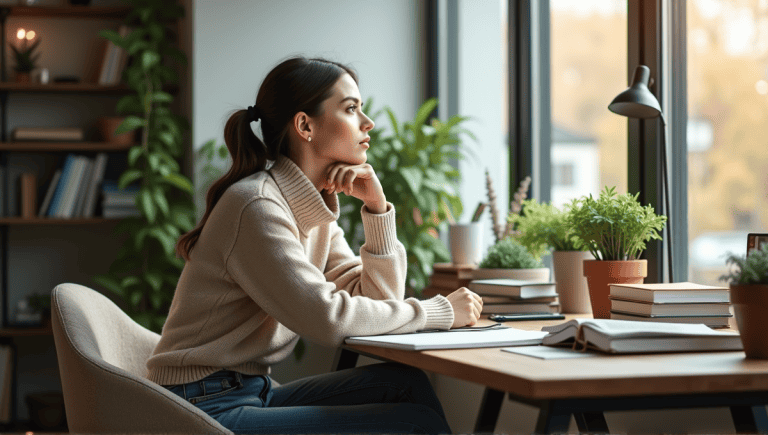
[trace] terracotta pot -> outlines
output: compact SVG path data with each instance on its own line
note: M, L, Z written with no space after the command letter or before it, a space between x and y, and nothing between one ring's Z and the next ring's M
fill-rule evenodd
M472 279L498 279L503 278L510 279L523 280L542 281L546 282L550 281L550 268L519 269L501 269L479 268L472 271Z
M730 299L734 309L734 313L744 350L747 358L762 359L768 359L768 334L764 333L768 330L768 318L765 313L768 308L768 285L760 284L750 285L730 285Z
M28 72L17 72L15 76L15 82L20 83L29 83L31 80L31 74Z
M592 313L588 287L583 268L584 260L589 260L594 259L593 255L587 251L556 251L552 252L554 275L554 279L557 283L557 290L562 313L584 314L588 314Z
M583 261L584 275L587 279L591 304L592 308L593 317L597 319L606 319L610 318L610 302L609 297L610 285L615 284L636 284L643 283L644 279L647 275L647 260L613 261L589 260Z
M115 131L120 124L124 121L125 117L99 117L97 129L98 127L99 134L102 140L109 143L126 145L131 144L135 141L135 135L136 131L132 131L116 135Z

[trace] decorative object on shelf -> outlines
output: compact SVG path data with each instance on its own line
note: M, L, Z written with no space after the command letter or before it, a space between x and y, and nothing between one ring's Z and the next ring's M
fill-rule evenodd
M26 30L20 27L17 31L16 37L19 41L18 46L11 43L9 44L14 54L15 64L13 68L16 72L16 82L23 83L31 82L31 73L36 67L36 63L41 53L34 53L41 41L34 30Z
M593 314L595 318L610 318L609 284L620 284L643 283L647 273L647 260L638 260L639 256L646 247L646 242L651 239L660 240L658 232L662 230L667 218L656 214L650 205L643 207L637 199L638 195L624 194L617 194L614 187L606 187L596 200L593 196L579 198L572 202L568 212L568 219L580 243L587 247L596 260L584 260L584 274L587 278Z
M562 211L550 203L539 203L534 199L522 200L520 212L509 214L508 221L516 230L514 237L538 259L552 250L552 261L554 273L563 313L592 313L586 278L583 273L583 261L595 258L574 235L573 227L567 218L568 203Z
M648 88L650 84L650 69L644 65L638 65L633 75L632 84L629 88L617 95L607 108L614 113L631 118L649 119L658 117L661 122L661 135L660 160L661 164L664 201L664 210L669 217L670 207L669 180L667 166L666 131L666 121L658 101ZM673 271L672 240L672 231L671 224L669 220L666 226L667 240L665 244L667 248L668 262L669 282L674 282Z
M504 278L520 280L529 280L550 282L550 269L545 267L523 246L515 238L508 237L491 246L478 268L472 271L473 280Z
M117 144L130 144L135 143L136 131L124 132L116 135L116 129L127 119L123 116L116 116L112 117L100 117L97 122L97 131L98 129L100 139L105 142Z
M392 134L386 135L382 128L375 128L369 132L371 147L368 151L368 163L374 167L380 179L385 196L396 208L397 237L405 247L408 264L406 288L409 294L418 296L426 284L434 263L450 261L450 252L438 236L438 227L447 230L445 222L449 222L449 215L458 216L462 213L462 202L457 192L459 173L449 162L453 159L461 159L469 149L463 145L462 134L475 139L474 135L462 127L462 123L470 118L456 115L445 121L434 118L428 121L438 104L437 99L429 99L418 109L412 121L400 122L390 108L383 109L388 115ZM364 239L359 200L343 195L339 195L341 214L339 222L353 251L357 252ZM370 98L364 106L373 120L383 111L373 111Z
M20 201L21 217L24 219L31 219L36 217L37 205L37 177L35 173L28 172L20 175Z
M746 256L730 255L726 261L730 268L729 273L720 277L720 280L729 282L730 299L734 309L735 318L747 358L768 359L768 318L765 314L768 310L768 244L763 244L761 248L750 251Z
M127 234L126 243L112 264L108 274L95 277L96 282L122 299L129 315L140 324L159 333L165 320L184 261L176 256L175 245L180 235L194 227L193 183L181 173L179 162L184 153L183 132L189 128L188 122L184 117L172 114L170 108L174 97L162 89L165 84L178 81L178 74L165 63L166 56L186 64L186 55L173 46L173 38L166 26L184 15L184 8L175 1L163 0L131 0L131 31L125 37L113 30L104 30L100 34L126 51L134 59L123 73L128 86L135 94L120 98L115 111L128 116L114 133L130 132L141 129L141 142L128 151L128 167L118 179L121 190L132 184L139 184L136 204L142 216L125 218L116 226L116 231Z
M507 219L507 224L505 225L499 221L500 217L496 201L497 196L493 187L493 182L487 169L485 170L486 184L488 200L488 205L490 209L490 216L492 224L493 233L497 242L514 234L514 225L510 223L510 218L521 211L522 207L522 201L526 199L528 190L531 182L531 176L526 176L520 183L518 189L513 196L513 201L511 201Z
M41 84L49 84L50 82L50 73L48 69L46 68L40 68L37 73L36 75L35 82Z

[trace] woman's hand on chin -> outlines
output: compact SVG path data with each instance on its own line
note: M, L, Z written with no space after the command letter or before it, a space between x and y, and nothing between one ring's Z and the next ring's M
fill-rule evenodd
M379 214L386 212L386 198L377 175L371 165L366 163L355 165L340 162L332 165L329 169L323 189L331 193L335 193L342 192L349 196L352 196L363 201L370 213Z

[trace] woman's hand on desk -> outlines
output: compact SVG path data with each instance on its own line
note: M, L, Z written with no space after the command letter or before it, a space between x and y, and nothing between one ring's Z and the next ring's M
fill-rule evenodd
M447 296L448 301L451 303L454 313L454 320L452 328L475 325L479 319L483 304L480 296L465 287L461 287Z

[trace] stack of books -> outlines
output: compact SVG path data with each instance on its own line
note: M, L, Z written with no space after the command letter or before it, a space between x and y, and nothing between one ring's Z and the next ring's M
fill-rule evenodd
M102 214L104 218L116 218L135 217L142 216L136 205L136 200L139 190L139 186L128 186L124 189L120 190L116 181L109 180L105 180L102 186L102 193L103 197L102 204Z
M680 323L701 323L714 328L728 327L731 314L730 307L729 288L704 285L688 282L680 283L610 285L611 311L611 319Z
M16 127L13 132L13 139L19 141L82 141L84 137L83 129L78 127L62 127L58 128L40 127Z
M433 272L430 278L429 285L422 290L422 298L431 298L438 294L445 296L462 287L467 287L472 279L472 271L478 267L470 264L435 263L433 266Z
M526 281L507 279L483 279L471 281L467 287L482 297L483 301L483 307L482 314L529 313L558 313L560 309L555 282Z

